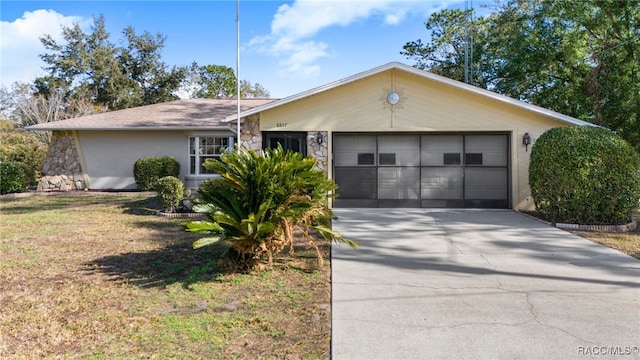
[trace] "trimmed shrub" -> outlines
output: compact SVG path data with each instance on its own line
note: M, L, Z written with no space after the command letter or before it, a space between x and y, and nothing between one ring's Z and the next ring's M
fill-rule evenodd
M184 197L184 191L182 182L177 178L173 176L167 176L159 179L156 184L156 189L159 194L163 208L168 212L175 212L176 207L180 205Z
M155 185L159 179L168 176L179 177L180 165L174 158L167 156L162 157L145 157L137 160L134 165L134 179L139 189L144 191L155 190Z
M529 180L532 196L538 212L553 223L560 222L587 224L623 224L631 221L633 211L637 209L640 196L640 155L629 144L609 130L602 128L586 126L579 127L575 126L550 129L540 136L532 149L529 170Z
M25 164L14 162L0 162L0 193L3 194L21 192L26 189L28 184L27 170Z

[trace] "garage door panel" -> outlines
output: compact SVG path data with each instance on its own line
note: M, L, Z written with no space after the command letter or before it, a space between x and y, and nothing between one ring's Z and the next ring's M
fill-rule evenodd
M421 173L421 199L463 199L463 168L459 167L432 167L428 168L422 168Z
M461 199L456 200L454 199L422 199L421 202L421 208L460 208L471 207L467 206L465 200Z
M376 168L370 167L342 167L340 168L336 168L335 175L335 181L339 186L336 192L340 198L349 199L377 199L377 183Z
M366 166L375 165L376 153L376 137L371 135L356 135L345 137L346 136L336 137L334 150L335 166Z
M378 156L379 158L378 165L383 166L387 165L394 166L419 166L420 159L417 155L420 150L420 136L398 135L385 135L383 136L379 136L378 143Z
M508 180L506 168L484 168L479 167L475 168L465 168L465 198L468 199L491 200L507 200L507 182Z
M337 208L376 208L381 207L377 199L370 200L372 199L344 199L337 197L333 202L333 206Z
M465 158L469 158L468 155L470 154L474 155L474 159L481 159L480 163L474 163L466 162L467 165L498 166L507 166L508 159L507 158L507 135L465 135Z
M490 200L466 199L461 207L468 208L473 208L494 209L502 209L509 208L508 200Z
M421 200L417 199L379 199L377 202L377 207L380 208L421 208Z
M420 177L419 168L397 167L380 167L378 170L378 199L414 199L418 201L420 193Z
M421 137L421 148L420 157L422 166L461 165L461 161L463 150L463 137L460 135L425 135Z

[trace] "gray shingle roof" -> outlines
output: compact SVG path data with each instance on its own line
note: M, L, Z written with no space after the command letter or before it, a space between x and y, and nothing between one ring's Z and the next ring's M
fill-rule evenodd
M228 124L222 121L227 117L237 112L237 101L233 99L186 99L102 113L31 126L26 129L31 130L175 130L203 130L228 129ZM276 100L278 99L241 99L241 112Z

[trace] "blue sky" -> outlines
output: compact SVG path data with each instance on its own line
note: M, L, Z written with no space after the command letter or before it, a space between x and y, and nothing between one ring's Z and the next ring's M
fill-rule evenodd
M413 66L413 61L399 54L406 42L429 37L424 24L429 15L444 8L464 8L465 0L350 0L244 1L240 0L240 78L264 86L274 98L281 98L331 82L392 61L400 61ZM200 65L217 64L236 68L236 1L23 1L1 0L0 8L0 85L8 87L15 81L30 81L40 74L43 64L37 56L45 50L37 39L45 33L58 38L62 25L69 26L76 21L88 31L93 16L104 15L112 43L122 41L121 31L131 24L139 35L145 31L153 34L160 33L167 37L162 54L163 61L169 65L188 65L195 61ZM475 0L471 3L477 11L492 0Z

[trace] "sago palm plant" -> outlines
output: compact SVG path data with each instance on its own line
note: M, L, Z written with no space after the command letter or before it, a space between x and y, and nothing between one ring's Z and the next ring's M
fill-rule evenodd
M267 255L270 267L273 263L273 254L281 252L288 244L293 251L293 238L296 228L316 250L319 264L322 264L322 256L315 241L313 230L324 239L348 244L357 248L357 243L349 240L331 229L331 220L335 218L332 212L327 205L327 198L336 187L332 181L325 178L324 173L315 169L316 161L295 152L286 152L279 146L277 149L266 149L261 155L251 150L237 149L223 155L220 160L210 159L205 162L205 167L218 173L220 178L205 181L200 188L200 195L204 203L199 207L208 213L211 221L197 221L185 223L184 227L187 231L210 235L194 242L193 247L198 248L225 239L230 242L232 248L246 260L253 261Z

